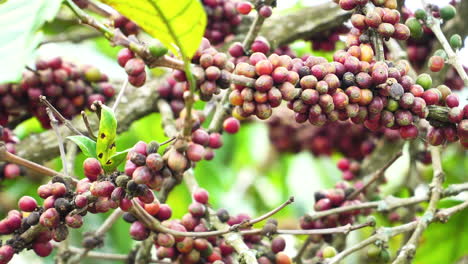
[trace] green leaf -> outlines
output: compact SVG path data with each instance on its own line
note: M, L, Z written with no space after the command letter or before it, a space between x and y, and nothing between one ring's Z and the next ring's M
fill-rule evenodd
M85 136L78 135L76 136L70 136L66 138L76 143L86 157L92 157L96 158L96 142L89 138Z
M175 45L179 48L183 57L191 58L198 48L204 33L207 22L206 15L200 1L194 0L136 0L132 1L122 0L103 0L101 1L113 7L122 14L137 24L153 37L159 39L164 45L172 50L174 54L179 54L174 46Z
M115 139L116 139L117 121L114 114L112 109L102 104L101 115L99 129L99 133L97 137L97 142L96 149L97 157L104 169L109 172L106 167L111 164L110 158L115 154L116 150Z
M132 148L119 152L116 153L112 156L110 158L103 166L104 170L108 171L112 171L115 169L125 160L128 153L128 152L133 149Z
M61 0L37 0L33 1L25 0L10 0L0 4L0 25L2 25L2 33L0 39L0 54L2 54L2 63L9 66L0 68L0 83L15 82L19 80L26 64L28 63L41 40L43 34L39 31L44 22L52 20L60 7Z

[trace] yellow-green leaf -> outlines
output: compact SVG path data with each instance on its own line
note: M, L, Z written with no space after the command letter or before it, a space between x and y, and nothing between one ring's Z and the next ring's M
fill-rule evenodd
M114 155L110 157L103 167L105 171L109 171L110 172L114 170L125 160L128 153L132 148L119 152L115 153Z
M112 109L102 104L101 115L99 127L99 133L97 137L96 151L97 157L103 167L106 171L106 163L108 166L110 162L110 158L114 155L116 151L116 147L115 142L116 137L117 121L113 112Z
M207 21L205 12L199 0L135 0L131 1L125 0L100 0L111 6L137 24L153 37L158 39L176 54L179 54L173 45L177 46L184 57L191 58L198 48L204 33Z

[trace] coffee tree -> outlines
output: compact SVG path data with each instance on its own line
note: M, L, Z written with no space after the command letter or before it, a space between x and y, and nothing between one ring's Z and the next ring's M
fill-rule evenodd
M101 0L28 1L10 0L0 4L0 21L8 28L0 50L8 62L0 77L0 179L1 183L0 264L13 262L29 250L56 263L84 263L88 260L133 263L321 263L325 264L342 263L452 263L468 252L462 238L450 244L451 236L460 236L468 202L463 194L467 189L468 107L458 91L468 84L468 77L458 55L466 35L464 23L468 1L453 1L444 6L423 3L422 9L409 10L401 0L336 0L308 7L302 6L287 12L276 12L278 0L197 0ZM97 66L78 63L64 57L32 57L39 46L66 41L76 43L95 38L111 52L122 71L116 78ZM300 151L330 158L336 167L319 174L301 170L302 193L293 193L286 185L288 160ZM145 140L139 140L131 123L146 116L157 117L141 129ZM229 204L257 207L263 201L263 208L246 215ZM293 196L309 197L309 203L300 202L300 214L290 212L295 205ZM245 162L253 163L249 173L231 177ZM261 175L279 178L279 188L271 188ZM422 258L418 251L447 243L439 255L426 249ZM314 185L329 172L333 175L325 188ZM267 139L273 148L262 153L260 145ZM307 41L309 53L296 45L300 39ZM267 133L244 133L259 125ZM225 176L231 188L229 193L222 191ZM111 247L124 243L125 252ZM284 201L272 206L264 206L284 197ZM444 234L434 239L431 229ZM394 169L407 161L408 169ZM38 36L38 30L47 33L45 37ZM188 204L180 196L190 197ZM111 232L121 230L115 238ZM254 196L246 190L256 190Z

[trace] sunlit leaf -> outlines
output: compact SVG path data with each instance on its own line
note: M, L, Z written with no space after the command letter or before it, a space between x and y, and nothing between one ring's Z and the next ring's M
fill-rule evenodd
M114 113L112 109L102 104L101 115L99 127L99 132L97 138L97 142L96 149L97 157L103 167L107 171L105 166L111 164L110 158L116 153L116 146L115 141L116 137L117 123Z
M85 136L78 135L76 136L70 136L66 138L76 143L86 157L92 157L96 158L96 142L89 138Z
M122 0L103 0L101 1L113 7L122 14L137 24L153 37L158 39L176 54L179 54L173 45L177 46L184 55L190 59L198 48L204 33L207 21L205 13L200 1L190 0L136 0L132 1Z
M52 20L60 7L61 0L37 0L33 1L25 0L10 0L0 4L0 25L2 25L2 31L0 45L0 54L2 54L2 61L3 65L8 65L8 67L0 67L0 83L15 82L19 80L26 64L30 61L33 54L42 37L42 33L39 31L44 22Z
M109 158L109 159L103 166L106 171L112 171L116 169L125 159L128 153L131 149L128 149L123 151L115 153L114 155Z

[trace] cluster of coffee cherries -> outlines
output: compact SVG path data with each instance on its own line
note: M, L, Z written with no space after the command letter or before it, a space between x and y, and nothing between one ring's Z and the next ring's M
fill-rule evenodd
M183 97L184 91L184 83L178 82L170 75L169 77L155 88L160 97L166 100L170 105L172 111L175 117L179 117L180 112L183 110L185 105Z
M194 68L193 73L196 78L200 93L200 99L204 101L209 101L215 94L219 94L222 89L226 89L230 87L229 75L234 70L234 64L230 61L225 53L219 52L213 47L208 39L203 38L200 46L193 57L192 62L200 66ZM173 79L181 83L184 91L189 91L189 83L184 72L179 70L174 70L172 74Z
M320 32L308 38L312 43L311 44L312 49L316 51L332 51L336 49L336 44L340 39L340 35L346 34L349 32L349 28L344 25L342 25L335 28L322 32Z
M21 197L18 203L19 210L13 210L9 211L5 219L0 221L0 235L12 235L12 238L6 241L5 245L0 248L0 263L8 263L15 252L19 252L24 249L32 249L39 257L46 257L52 252L52 248L51 240L59 242L64 240L68 235L68 228L77 228L81 227L83 223L82 214L73 214L72 210L79 205L75 205L72 201L73 194L69 191L71 187L58 177L54 177L50 183L42 185L38 188L38 193L41 198L45 199L42 206L39 206L37 202L33 197L27 196ZM38 233L30 243L25 242L20 236L32 227L40 224L45 230Z
M144 85L147 77L145 69L145 62L140 58L136 57L134 53L128 48L124 48L119 51L117 56L118 64L125 69L128 76L128 82L136 87L140 87Z
M247 1L242 1L237 3L236 7L238 12L243 15L247 15L253 10L251 9L255 9L257 10L259 15L265 18L267 18L271 16L273 11L271 6L263 4L260 0L258 6L254 6L251 2Z
M338 182L333 189L325 190L321 190L314 193L315 200L314 209L317 212L329 210L333 208L356 205L364 201L365 197L362 193L352 199L346 199L362 183L358 182L353 186L346 182ZM356 216L361 214L366 215L370 214L370 210L357 210L349 211L338 214L331 215L318 219L314 219L309 215L302 216L300 220L300 225L302 229L314 229L331 228L342 225L353 224ZM313 238L319 240L324 239L329 239L325 236L317 236Z
M192 131L191 140L188 144L181 142L175 142L173 146L186 156L187 159L192 162L198 162L202 160L212 160L215 155L214 150L222 147L223 143L222 138L220 133L214 132L210 132L204 129L201 125L204 121L205 117L201 111L195 111L192 116ZM185 114L186 113L182 112L181 116L176 122L177 127L183 129ZM238 130L240 125L237 123L238 127L230 127L233 125L229 125L230 132L234 133Z
M0 162L0 181L4 179L13 179L23 174L22 173L21 167L15 164L10 163ZM6 151L7 151L14 154L16 152L15 150L15 146L19 141L19 140L10 129L0 126L0 141L3 141L5 143Z
M37 60L35 71L26 70L23 74L21 82L17 84L0 84L0 125L7 125L10 116L13 117L20 114L25 110L36 116L44 127L50 128L50 122L44 106L40 103L39 99L41 95L47 96L47 100L59 110L65 118L70 118L79 113L95 101L100 101L104 103L107 99L113 96L115 92L114 88L108 81L108 77L98 69L90 65L85 65L79 66L71 62L64 61L60 56L46 60L42 59Z
M368 3L372 2L375 6L388 8L391 9L396 9L398 4L396 0L332 0L336 3L339 4L342 9L347 10L352 10L356 8L357 7L361 7L361 8Z
M269 131L269 138L275 148L281 152L291 152L296 153L302 151L309 151L315 156L329 156L335 151L350 159L359 161L372 152L375 146L374 141L382 137L392 140L400 138L398 132L390 129L382 129L376 132L370 131L362 125L357 124L353 124L349 121L341 121L333 123L328 123L321 127L313 126L309 124L300 124L295 121L291 111L284 111L280 108L268 121ZM342 131L347 131L347 137L342 137Z
M139 33L140 29L136 23L130 20L126 17L120 14L116 14L112 19L113 21L113 25L115 28L119 28L122 32L124 34L127 36L132 35L136 35Z
M228 52L233 57L229 59L236 65L242 62L249 62L249 56L247 56L247 52L243 47L242 43L238 42L234 42L229 48ZM254 53L257 52L265 54L269 54L271 49L269 42L265 38L261 36L257 36L251 46L250 52ZM278 49L276 53L278 55L285 55L291 51L287 47L283 47L283 49ZM286 51L286 54L281 51ZM291 52L294 56L296 55Z
M374 9L369 11L365 14L361 12L357 11L351 16L351 22L354 28L353 29L348 37L347 42L348 46L358 45L362 43L369 43L371 34L369 30L373 30L383 37L385 39L394 38L398 40L407 40L410 36L410 30L407 25L399 23L400 21L400 15L399 11L393 8L379 7L375 7ZM343 7L340 2L341 7Z
M224 43L226 39L232 38L237 29L237 27L241 24L242 18L236 9L236 2L232 0L201 0L208 18L208 23L204 35L204 37L208 39L215 45Z

